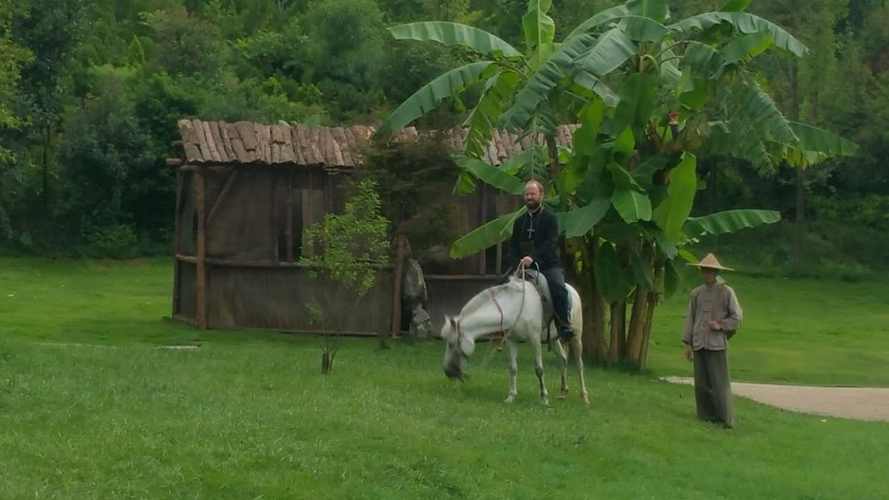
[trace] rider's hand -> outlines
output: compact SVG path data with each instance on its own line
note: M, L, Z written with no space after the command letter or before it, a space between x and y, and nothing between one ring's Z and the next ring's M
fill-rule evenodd
M521 267L525 267L526 268L530 267L533 263L533 259L529 256L526 256L521 259L520 264Z
M686 344L684 344L684 356L689 362L693 361L694 357L694 353L690 345Z

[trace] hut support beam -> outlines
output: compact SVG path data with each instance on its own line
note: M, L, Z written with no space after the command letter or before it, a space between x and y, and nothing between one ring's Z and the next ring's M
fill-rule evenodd
M393 277L392 321L390 336L395 337L400 334L401 326L402 307L401 298L402 293L401 291L404 262L407 252L407 238L405 234L399 231L397 234L395 242L396 247L395 266Z
M479 215L480 219L478 226L484 225L487 221L487 204L488 200L487 193L487 186L483 184L480 187L480 211ZM486 274L487 262L487 249L483 249L479 255L479 274L483 275Z
M174 219L174 255L178 255L181 250L181 210L184 175L181 171L177 171L177 176L176 201ZM172 315L174 316L179 313L180 293L180 264L178 259L174 258L174 286L172 302Z

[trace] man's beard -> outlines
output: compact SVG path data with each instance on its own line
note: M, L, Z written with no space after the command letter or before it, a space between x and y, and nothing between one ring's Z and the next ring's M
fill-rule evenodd
M537 210L540 206L540 202L538 201L526 201L525 203L527 208L530 210Z

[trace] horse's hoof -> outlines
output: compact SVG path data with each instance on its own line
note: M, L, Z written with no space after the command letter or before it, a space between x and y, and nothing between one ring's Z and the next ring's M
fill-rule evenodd
M589 396L586 394L582 394L582 399L585 404L588 405L590 404Z
M541 400L541 404L546 407L549 407L550 405L548 398L544 398Z
M504 403L510 404L514 402L515 400L515 396L513 395L509 395L504 401Z
M567 392L559 392L561 393L557 396L559 398L557 399L563 400L567 398Z

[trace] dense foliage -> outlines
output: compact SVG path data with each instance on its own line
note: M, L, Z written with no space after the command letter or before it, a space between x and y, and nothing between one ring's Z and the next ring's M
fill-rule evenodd
M59 0L0 0L0 246L26 252L83 250L117 255L165 251L171 230L175 180L162 161L172 152L176 119L189 115L206 119L288 120L327 124L377 123L433 76L473 60L465 50L393 40L384 28L397 24L432 19L453 21L484 28L524 51L521 19L528 3L518 0ZM858 157L828 161L802 174L782 164L759 169L742 160L699 157L700 187L719 187L700 194L702 214L743 205L779 209L789 221L805 215L811 235L801 249L842 250L831 227L861 228L851 234L866 243L879 238L888 221L889 177L883 174L883 162L889 152L889 5L879 0L795 0L782 2L753 2L747 10L779 23L809 47L808 57L765 56L757 65L759 81L789 118L832 130L862 146ZM564 0L552 2L558 41L593 13L621 2L606 0ZM474 89L460 99L448 99L418 123L428 128L456 125L483 89ZM670 2L674 19L721 8L723 0L679 0ZM854 259L870 265L879 261L879 255L861 254Z

